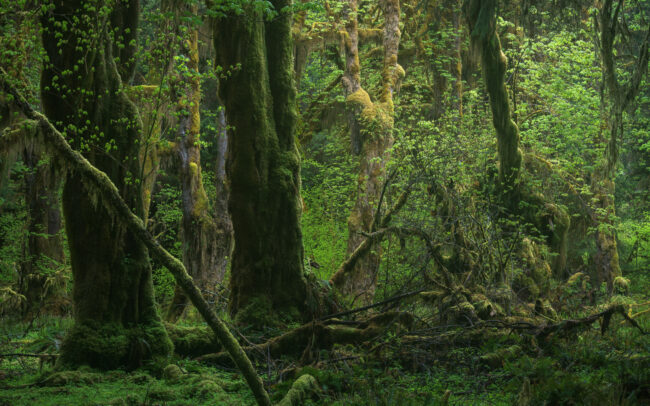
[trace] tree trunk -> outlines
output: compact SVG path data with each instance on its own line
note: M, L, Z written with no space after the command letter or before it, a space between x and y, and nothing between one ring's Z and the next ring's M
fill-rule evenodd
M347 16L345 41L346 69L341 82L345 93L352 152L360 156L360 164L355 203L348 220L349 235L347 248L348 254L352 254L366 238L361 234L375 231L376 214L386 174L385 165L389 158L389 150L393 143L393 116L394 112L393 97L405 72L397 62L400 34L399 25L400 9L399 0L383 0L381 4L385 20L383 36L384 60L382 74L382 91L378 102L373 103L368 94L361 86L360 64L358 50L357 0L349 0L346 12ZM353 269L344 276L335 279L336 285L355 300L360 299L362 303L372 302L380 260L380 241L376 241L356 263Z
M522 154L519 148L519 131L511 116L508 93L505 83L505 76L507 65L507 60L501 49L501 45L496 29L496 0L471 0L465 3L465 13L471 35L472 43L480 49L483 75L489 96L493 118L493 123L496 131L499 162L499 181L502 192L502 200L505 206L512 212L517 212L521 195L519 181L519 176L522 160Z
M189 38L181 43L180 55L185 57L175 69L179 73L174 85L174 97L177 108L178 124L176 142L176 150L182 196L182 219L181 226L182 256L186 268L205 297L215 297L217 286L223 279L226 269L226 263L223 259L224 253L220 246L219 230L210 210L208 198L203 185L201 170L200 131L200 108L201 98L199 66L198 27L188 27ZM171 321L175 321L182 315L189 301L181 288L177 284L167 317ZM189 11L195 17L198 12L198 5L193 5Z
M618 21L624 2L620 0L614 8L614 0L605 0L600 6L599 13L593 17L597 31L597 44L599 48L602 69L604 90L601 101L603 107L609 103L609 110L606 114L607 128L609 135L605 156L594 173L591 186L596 202L594 220L596 224L595 242L597 250L595 258L598 279L607 283L610 290L616 277L621 276L614 221L616 212L614 199L615 185L615 171L618 161L620 139L623 135L623 113L632 106L640 90L640 85L648 70L648 45L650 38L650 23L646 29L645 37L633 64L633 68L626 83L621 83L617 75L617 69L614 57Z
M43 44L49 58L43 69L41 85L44 111L91 163L109 176L128 205L141 218L145 212L142 192L140 152L141 123L137 109L124 92L121 79L130 77L134 69L133 56L136 48L128 39L131 34L137 32L138 2L133 0L124 3L121 8L98 7L94 9L83 7L81 0L59 0L42 16ZM96 194L86 188L84 180L74 172L67 176L63 194L63 207L74 281L73 294L75 324L62 344L60 362L64 365L88 365L99 368L113 368L123 365L134 367L150 357L170 355L172 348L155 306L148 253L145 247L116 215L98 199ZM79 42L93 45L78 47ZM122 46L117 46L123 39L128 41Z
M277 322L277 314L295 319L308 317L307 303L308 291L303 272L303 250L300 223L301 208L300 197L300 161L294 138L296 116L292 66L291 15L284 9L291 4L287 1L277 0L272 2L279 15L264 24L262 15L249 8L240 15L229 15L216 21L214 42L217 53L217 63L228 73L221 76L219 92L225 107L229 126L227 171L230 184L229 208L234 231L235 247L232 256L230 309L239 319L258 326Z
M63 274L65 259L63 241L61 232L62 228L59 193L61 183L54 173L48 161L42 160L42 156L33 151L25 150L23 154L23 161L30 170L25 174L24 183L24 190L28 213L28 235L24 243L24 260L20 270L21 292L26 298L23 308L23 313L25 317L35 316L40 312L59 314L63 312L66 275Z

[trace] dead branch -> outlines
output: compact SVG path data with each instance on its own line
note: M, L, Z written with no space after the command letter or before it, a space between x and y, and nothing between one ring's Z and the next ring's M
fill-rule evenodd
M319 321L308 323L258 345L244 347L244 351L251 357L263 361L260 354L268 354L275 359L281 356L299 356L304 353L306 349L310 350L319 349L329 350L336 344L348 344L357 345L371 340L379 336L395 323L409 328L413 322L413 317L407 312L385 312L360 323L358 327L335 326L327 325ZM222 352L214 354L208 354L196 359L201 362L220 365L230 365L230 360L226 352Z

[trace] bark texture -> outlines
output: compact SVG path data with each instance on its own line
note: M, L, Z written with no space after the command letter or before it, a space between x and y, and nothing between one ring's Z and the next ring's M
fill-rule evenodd
M133 74L135 45L127 39L137 31L138 1L122 1L116 5L90 0L58 0L52 2L42 17L44 47L48 58L43 70L41 86L44 111L76 149L80 150L93 165L108 175L131 210L142 218L145 208L141 179L137 178L141 170L140 149L141 123L137 109L124 92L121 78L128 78ZM88 188L85 180L76 172L70 172L66 179L63 194L64 213L74 281L73 294L75 325L66 337L62 346L60 360L65 366L86 364L99 368L114 368L121 365L138 366L144 359L171 354L172 347L156 310L147 249L122 220L107 208Z
M217 64L225 70L220 79L220 97L224 104L229 127L227 171L230 184L229 206L234 232L235 248L232 256L230 309L240 320L259 325L273 323L278 314L294 319L307 317L308 290L304 275L302 237L300 225L301 206L300 199L300 161L294 138L294 130L296 119L291 33L290 28L291 16L285 9L291 3L284 0L274 0L273 5L279 14L267 23L258 12L248 8L240 15L229 15L216 21L214 25L214 42L217 55Z

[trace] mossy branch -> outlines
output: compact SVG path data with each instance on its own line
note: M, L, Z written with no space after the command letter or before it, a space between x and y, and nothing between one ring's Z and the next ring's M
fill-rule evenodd
M313 376L307 374L303 375L295 381L290 389L282 400L276 405L281 406L296 406L303 405L307 397L319 390L316 380Z
M152 255L166 267L172 274L177 283L184 291L215 334L244 376L259 405L271 405L270 399L261 380L249 359L239 344L229 331L226 325L218 317L204 299L183 265L180 261L163 248L150 234L146 229L141 219L135 215L121 197L116 187L107 175L93 166L78 152L72 149L60 132L56 129L44 115L34 110L18 92L9 83L4 72L0 72L0 89L13 97L12 103L29 119L36 121L42 141L48 145L47 149L65 161L69 169L85 179L85 184L91 193L96 193L112 211L114 215L120 218L128 228L132 232L146 245ZM2 137L0 141L0 148L7 147L7 143L16 141Z

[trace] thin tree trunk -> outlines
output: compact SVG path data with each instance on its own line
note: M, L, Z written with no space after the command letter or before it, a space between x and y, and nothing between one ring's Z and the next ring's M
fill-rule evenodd
M604 88L602 104L606 104L605 95L609 105L609 110L606 114L607 128L609 135L605 156L593 175L591 188L596 200L595 214L594 218L596 225L595 239L597 251L595 258L598 278L606 282L611 290L614 279L621 275L614 220L616 212L614 199L615 185L615 169L618 163L619 144L623 134L623 113L633 105L640 90L640 84L648 69L648 46L650 38L650 23L646 29L646 33L627 83L621 83L617 75L617 69L614 57L614 47L618 21L624 2L620 0L614 8L614 0L605 0L600 7L598 15L594 15L594 22L597 29L597 43L600 53Z
M361 233L374 231L374 220L386 174L385 165L389 158L389 151L393 143L393 116L394 112L393 97L404 74L402 67L397 63L400 34L399 25L400 9L399 0L385 0L381 2L385 20L383 36L384 59L382 74L382 89L379 101L373 104L368 94L361 86L360 64L358 50L357 0L350 0L347 7L346 34L344 44L346 59L346 70L341 82L346 95L346 103L352 148L352 152L360 156L360 164L355 203L348 220L349 237L347 250L350 255L367 239ZM335 279L335 284L355 300L360 299L362 303L372 302L380 260L380 241L376 241L356 263L353 270Z
M179 53L187 58L176 67L180 73L175 84L178 124L176 142L176 149L181 189L182 218L181 225L182 256L185 266L199 288L206 297L214 296L217 286L222 280L225 273L225 262L218 256L224 254L220 248L220 241L217 226L209 206L208 198L203 185L201 170L200 131L200 108L201 98L198 43L198 27L188 27L189 38L185 41L181 41L182 46ZM183 313L188 303L187 297L177 285L167 316L169 320L176 321ZM195 16L198 12L198 5L192 5L190 13Z
M508 93L505 82L505 75L508 61L502 51L500 42L496 29L496 0L470 0L465 5L465 12L473 44L480 49L483 75L489 96L493 118L493 123L496 131L499 162L499 182L503 192L502 200L511 212L517 212L521 196L519 177L522 160L522 154L519 148L519 131L511 116Z
M29 169L24 178L24 190L28 214L28 235L24 242L24 261L21 265L20 273L21 285L21 292L26 298L23 309L24 316L34 316L41 312L56 314L61 314L65 289L65 275L61 275L65 264L59 192L61 183L54 173L52 168L47 160L42 160L43 156L27 149L23 152L23 161Z

